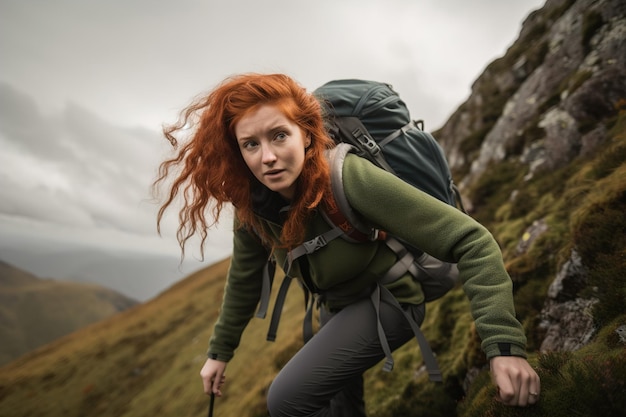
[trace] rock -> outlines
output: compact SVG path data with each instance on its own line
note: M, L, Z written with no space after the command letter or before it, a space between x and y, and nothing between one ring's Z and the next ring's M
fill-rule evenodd
M576 250L572 250L570 257L563 265L548 290L548 298L559 302L571 300L575 299L579 291L586 287L586 277L587 273L579 255Z
M569 260L565 262L548 290L548 296L541 313L541 321L538 329L546 333L540 348L540 352L553 351L573 351L579 349L587 344L596 331L591 313L592 307L597 303L597 299L591 298L587 299L579 297L578 293L585 286L587 272L577 252L573 250Z
M543 219L541 220L534 221L532 225L526 229L516 248L516 253L520 255L526 252L537 238L547 231L548 229L547 223Z
M626 344L626 325L621 325L615 331L619 338L621 343Z
M558 303L553 301L548 301L546 306L542 312L542 321L539 328L545 331L545 336L540 348L540 352L559 351L574 351L579 349L586 345L595 333L595 329L590 311L597 300L577 298L575 300L562 303Z

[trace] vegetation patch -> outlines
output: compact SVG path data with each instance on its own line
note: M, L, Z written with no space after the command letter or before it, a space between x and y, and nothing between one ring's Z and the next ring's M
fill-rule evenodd
M574 72L572 75L571 75L563 80L560 85L559 90L562 92L567 91L571 95L593 75L593 72L588 70Z
M468 191L468 195L475 208L475 212L471 214L480 222L490 228L493 224L493 220L499 207L506 203L511 194L522 181L523 177L523 170L520 163L517 161L506 160L499 163L491 163L476 183L472 185Z
M540 400L536 405L525 408L510 407L503 405L495 400L495 389L490 382L487 371L474 380L467 398L476 398L471 402L460 402L457 416L507 417L574 416L588 417L603 416L625 416L626 398L623 394L626 388L626 350L622 348L612 349L602 349L592 348L574 352L551 352L531 358L542 380L542 387ZM626 317L622 317L622 322Z
M487 126L480 129L474 132L466 137L460 142L459 146L459 150L464 156L465 154L467 160L471 160L475 159L478 155L480 148L485 137L490 130L491 126Z
M551 24L556 20L562 16L568 9L576 3L576 0L566 0L552 9L547 11L546 18L547 22Z
M582 33L582 43L583 49L587 54L591 48L590 41L597 32L604 24L604 21L601 14L596 11L591 11L584 14L583 20Z

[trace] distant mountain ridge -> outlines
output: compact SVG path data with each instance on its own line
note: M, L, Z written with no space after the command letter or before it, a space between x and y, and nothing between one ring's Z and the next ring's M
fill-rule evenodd
M182 267L180 263L180 259L177 253L166 254L143 252L114 250L95 246L84 245L78 248L65 248L62 244L57 247L43 247L33 244L20 247L1 248L0 255L4 260L21 269L42 277L48 276L70 281L97 284L112 289L138 301L143 302L157 295L185 276L211 263L204 264L189 258ZM214 262L224 257L216 257L209 254L206 259Z
M115 291L93 284L77 283L40 278L0 261L0 341L0 366L34 349L85 326L104 319L136 305L138 302Z

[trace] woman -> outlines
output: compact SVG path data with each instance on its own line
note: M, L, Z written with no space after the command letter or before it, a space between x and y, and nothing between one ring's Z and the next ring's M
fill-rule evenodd
M331 228L319 212L333 206L329 167L324 153L334 145L325 130L321 106L315 98L286 75L247 74L229 78L205 97L186 108L177 124L164 129L166 137L177 147L176 135L192 125L192 133L173 159L162 163L159 182L169 176L172 169L178 167L169 196L159 212L159 220L178 194L183 197L178 236L183 252L186 241L197 232L205 243L206 229L217 222L224 204L231 202L235 209L234 248L221 311L210 342L209 357L200 372L206 393L220 395L226 369L260 298L262 270L270 254L283 266L289 250ZM365 416L362 373L384 357L377 331L377 318L381 321L390 346L394 350L412 338L413 333L402 312L384 302L376 314L368 295L396 259L395 254L379 241L355 244L337 238L320 250L298 259L290 265L290 273L315 293L331 294L321 307L322 328L282 369L268 391L268 408L271 416ZM501 401L510 405L525 406L537 402L541 382L525 359L525 337L514 311L510 280L504 268L499 248L489 233L469 217L418 190L355 155L347 155L342 171L345 194L351 206L371 223L440 259L456 262L464 286ZM423 293L419 284L408 275L387 287L407 313L420 325L424 316Z

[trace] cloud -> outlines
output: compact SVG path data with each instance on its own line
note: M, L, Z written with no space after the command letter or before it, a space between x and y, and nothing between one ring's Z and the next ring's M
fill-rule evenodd
M6 83L0 82L0 104L3 110L0 114L0 132L7 141L11 141L16 147L24 151L42 156L54 157L63 155L63 151L59 146L59 139L53 136L57 133L51 122L42 115L34 98Z
M154 207L147 203L150 197L150 185L153 180L160 157L161 143L165 141L158 133L138 128L132 129L116 126L75 104L69 104L62 113L46 116L41 113L32 98L4 84L0 84L0 104L9 111L1 115L0 140L3 150L0 159L0 212L66 224L96 227L110 227L142 234L155 234Z
M469 86L485 65L512 42L520 27L519 22L540 0L505 2L493 0L463 1L459 0L313 1L270 0L265 2L238 0L226 2L183 0L176 3L139 1L86 2L74 0L58 0L33 6L26 2L11 3L0 17L0 45L3 51L3 78L37 97L38 102L59 108L70 99L111 120L157 128L164 121L170 120L192 97L233 73L252 71L266 72L279 71L290 73L309 88L314 88L331 79L353 77L380 79L396 85L411 106L429 120L432 127L439 127L469 91Z

